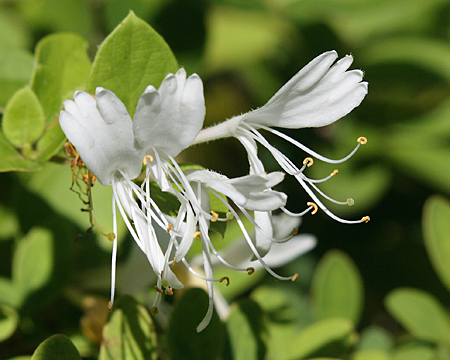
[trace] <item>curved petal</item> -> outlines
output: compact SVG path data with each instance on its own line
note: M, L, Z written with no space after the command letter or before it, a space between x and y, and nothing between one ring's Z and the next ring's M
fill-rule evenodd
M333 51L322 54L313 60L301 70L270 99L266 105L245 115L242 121L246 121L256 127L263 125L290 128L319 127L333 123L350 112L361 103L368 91L368 82L362 82L363 72L358 70L347 71L353 60L353 56L347 55L331 67L338 55Z
M132 122L122 102L111 91L97 87L96 98L83 91L75 92L74 101L68 100L64 102L65 110L61 111L60 118L60 125L70 142L74 145L83 161L89 169L99 180L102 185L110 185L116 171L121 170L128 175L129 179L133 179L141 173L143 153L135 141L132 129Z
M198 75L194 74L187 79L185 70L181 69L175 74L170 74L164 79L158 91L152 86L147 88L139 100L133 122L133 131L140 146L146 150L154 148L171 156L175 156L192 143L201 129L206 111L204 102L202 82Z

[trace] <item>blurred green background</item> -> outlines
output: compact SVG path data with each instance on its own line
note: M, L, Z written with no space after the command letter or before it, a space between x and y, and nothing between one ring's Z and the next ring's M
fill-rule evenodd
M264 287L282 289L300 310L296 327L301 329L317 320L310 307L311 282L319 262L327 252L361 274L365 303L354 320L357 333L378 325L394 338L408 332L425 341L399 320L393 307L386 308L386 296L398 287L413 287L433 294L448 309L450 293L436 273L440 265L431 262L424 243L422 220L424 203L432 194L440 194L439 201L448 206L444 200L450 193L450 1L441 0L167 0L1 0L0 5L0 109L2 113L11 95L30 81L34 48L41 38L55 32L72 32L83 36L89 44L88 52L92 60L100 43L132 10L162 35L187 73L198 73L204 82L207 112L205 126L263 105L284 83L313 58L325 51L335 49L341 56L352 53L355 59L352 67L364 70L370 91L363 103L345 118L326 128L291 130L285 132L319 153L337 158L350 152L360 135L369 140L351 160L339 166L339 174L320 188L339 201L351 196L356 201L353 207L329 207L339 216L354 220L370 214L371 223L351 226L337 223L322 213L304 218L299 232L317 236L318 245L313 252L286 266L280 273L300 272L297 283L281 284L268 276L250 287L244 285L227 299L264 299ZM56 333L70 335L80 351L84 349L87 357L95 358L99 340L89 334L89 304L102 304L108 295L110 244L94 234L78 238L89 226L88 215L80 211L82 204L70 190L71 167L51 162L34 172L1 173L0 180L0 303L6 303L2 316L13 328L0 344L0 359L31 354L44 339ZM229 139L191 148L181 154L181 161L195 162L231 177L244 174L249 170L245 152L235 140ZM94 203L103 228L110 227L110 190L97 185L94 189ZM302 211L308 198L293 179L286 179L279 189L289 194L288 209ZM119 262L131 272L133 242L127 237L121 244ZM268 135L269 140L291 159L300 162L306 155ZM334 168L317 161L310 171L311 177L327 176ZM135 265L133 274L144 288L149 267ZM29 290L17 290L16 282L34 272L40 273L33 283L20 286ZM328 356L363 359L353 355L355 340L341 353L333 353ZM279 170L272 158L261 151L267 170ZM271 344L262 358L275 358ZM442 242L450 241L450 231L442 230ZM433 210L423 225L433 226ZM449 352L446 347L438 357L446 360ZM441 217L439 226L446 226L450 219ZM13 315L6 315L10 308L16 309Z

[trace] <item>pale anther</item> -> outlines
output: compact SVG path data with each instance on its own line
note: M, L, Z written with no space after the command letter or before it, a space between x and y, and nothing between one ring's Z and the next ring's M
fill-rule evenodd
M303 165L306 165L308 167L312 166L314 162L312 158L310 157L306 157L303 161Z
M361 145L365 145L367 142L367 138L363 137L359 137L357 140L357 142L361 144Z
M213 222L217 222L219 217L219 214L216 212L212 210L210 212L213 217L210 221Z
M143 164L146 165L147 165L148 160L149 162L153 162L154 160L153 156L149 155L145 155L143 160Z
M227 220L232 220L234 219L234 215L230 212L227 212L226 216Z
M346 201L348 206L352 206L354 205L354 201L353 198L348 198Z
M318 208L317 204L316 204L313 202L307 202L307 206L311 206L313 207L313 211L310 213L313 215L317 213L318 212Z

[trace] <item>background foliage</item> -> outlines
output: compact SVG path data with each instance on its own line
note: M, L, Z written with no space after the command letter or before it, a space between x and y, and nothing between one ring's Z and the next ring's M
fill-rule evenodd
M0 107L2 118L0 137L0 341L0 359L89 359L138 359L299 359L326 358L359 360L450 359L450 320L448 315L450 287L450 181L450 2L446 0L184 0L5 0L0 3ZM69 190L72 174L60 151L65 139L56 121L63 100L72 96L74 89L92 88L110 79L108 73L89 78L91 65L99 45L131 11L152 26L170 46L178 62L189 73L197 72L204 81L208 125L264 104L300 68L323 51L336 49L341 56L351 52L355 58L354 67L364 69L370 92L362 105L342 120L326 128L289 131L289 135L321 153L336 157L350 152L358 136L367 136L368 142L352 160L339 167L339 174L321 188L334 198L354 197L356 206L334 209L341 216L356 218L369 214L373 220L368 224L355 226L341 225L321 214L306 217L299 231L315 234L319 241L316 250L281 269L280 273L301 273L296 283L279 283L269 276L236 281L222 293L231 305L231 315L222 322L217 316L201 335L193 331L206 310L205 294L197 289L188 290L165 306L156 319L150 316L146 307L152 295L149 265L139 257L130 238L124 238L120 246L118 292L134 296L122 298L111 316L106 311L109 283L110 244L96 233L80 237L90 225L77 196ZM247 172L246 156L235 141L219 141L183 152L182 159L234 176ZM94 186L94 203L101 227L110 228L110 188ZM280 189L289 193L289 209L302 210L308 198L287 178ZM146 83L159 82L164 73L177 69L175 59ZM324 164L315 164L310 171L319 178L333 171ZM292 159L304 157L284 143L276 145ZM139 93L141 84L128 84L120 91L127 97L129 87ZM115 56L105 50L100 58L115 62ZM132 109L132 100L122 99Z

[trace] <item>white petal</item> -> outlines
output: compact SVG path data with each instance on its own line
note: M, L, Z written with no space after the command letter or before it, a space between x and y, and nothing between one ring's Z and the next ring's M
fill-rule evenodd
M132 129L132 122L123 104L111 91L100 88L97 92L98 99L82 91L75 92L74 101L65 101L65 108L60 115L60 126L69 140L76 148L81 158L88 168L99 180L104 185L110 185L115 172L121 169L131 180L141 173L143 152L135 141Z
M175 75L171 74L166 77L157 92L154 88L147 88L145 93L139 99L133 122L133 129L140 146L146 150L153 147L171 156L175 156L192 143L201 129L205 114L205 107L203 93L203 85L201 79L195 74L186 79L186 73L184 69L180 69Z
M331 66L338 55L333 51L322 54L313 60L298 73L273 96L266 105L245 115L243 120L257 127L257 124L288 128L321 127L332 123L346 115L361 103L368 91L368 84L362 81L363 74L360 70L346 71L354 59L349 55L338 61L335 65Z
M266 233L269 236L273 236L273 231L272 216L271 212L265 212L255 211L254 216L255 221L261 228L265 233L265 234L262 233L255 228L255 236L253 242L260 256L263 257L268 253L270 249L272 244L271 240L267 238ZM251 260L256 260L255 255Z

